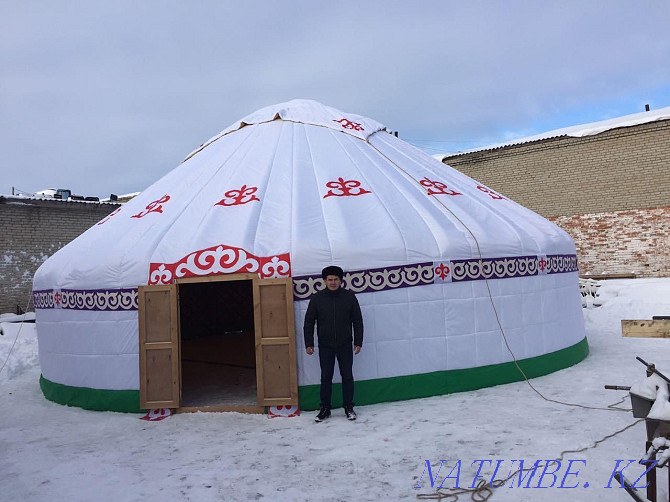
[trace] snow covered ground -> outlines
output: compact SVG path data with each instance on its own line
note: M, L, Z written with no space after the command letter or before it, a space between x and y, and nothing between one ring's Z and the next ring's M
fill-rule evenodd
M139 415L88 411L61 406L45 400L38 386L39 370L34 324L3 324L0 339L0 367L8 360L0 376L0 501L138 501L151 499L195 501L244 500L308 500L331 501L366 500L417 500L417 494L433 494L448 474L444 487L470 487L479 465L484 465L480 474L488 480L498 464L497 478L504 478L524 460L525 468L538 460L558 458L564 450L587 450L565 453L554 479L551 467L541 480L541 466L529 483L527 476L519 487L518 476L495 490L490 500L550 501L632 500L611 476L617 461L638 460L644 453L645 430L643 422L593 447L595 442L635 422L630 412L595 410L566 406L543 400L524 382L447 396L358 407L359 419L349 423L338 409L330 420L315 425L312 412L292 419L229 413L180 414L159 422L139 421ZM627 396L627 392L603 390L604 384L631 385L645 377L644 367L634 358L638 356L662 368L670 368L670 340L621 338L620 319L650 319L652 315L670 315L670 279L605 280L600 290L602 307L584 311L591 354L576 366L531 381L547 398L603 408ZM623 471L633 481L643 470L635 462ZM430 462L434 486L430 482L426 461ZM459 500L471 500L466 492ZM667 468L658 472L666 478ZM627 398L620 406L629 407Z

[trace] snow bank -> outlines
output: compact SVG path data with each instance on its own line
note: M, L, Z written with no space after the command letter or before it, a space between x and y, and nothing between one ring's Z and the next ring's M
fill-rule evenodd
M32 369L39 367L37 336L36 333L35 324L26 322L22 323L0 322L0 368L4 367L0 373L0 381L8 379L13 379L24 374L33 375ZM4 316L0 321L5 320Z
M585 324L588 332L590 328L608 335L615 335L621 338L621 319L650 319L656 315L670 315L670 279L621 279L600 281L599 294L599 302L603 305L596 309L584 311Z

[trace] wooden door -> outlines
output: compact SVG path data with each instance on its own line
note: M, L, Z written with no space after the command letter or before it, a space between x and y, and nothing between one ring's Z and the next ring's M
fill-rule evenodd
M179 408L181 399L180 360L177 284L153 286L140 286L138 310L139 322L140 393L140 407L144 409L165 408Z
M254 280L254 313L258 404L263 406L298 405L297 376L292 282L291 278Z

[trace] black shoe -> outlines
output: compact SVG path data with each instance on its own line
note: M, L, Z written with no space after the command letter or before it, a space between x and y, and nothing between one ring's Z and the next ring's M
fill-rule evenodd
M357 417L352 405L350 405L344 407L345 413L348 420L356 420Z
M330 408L324 407L322 407L319 412L315 418L315 422L321 422L331 416L331 413Z

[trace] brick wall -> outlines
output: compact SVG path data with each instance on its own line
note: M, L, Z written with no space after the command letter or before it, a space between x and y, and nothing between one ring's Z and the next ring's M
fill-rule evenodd
M16 312L18 306L24 310L29 302L33 276L38 267L50 256L114 210L119 205L90 203L24 199L0 196L0 313ZM28 310L32 310L31 302Z
M666 207L580 215L552 217L548 218L566 231L574 238L577 249L580 275L597 274L605 273L610 274L633 273L638 277L670 277L670 205Z
M668 215L667 209L670 205L670 120L665 120L629 127L620 128L581 138L561 137L444 158L445 163L538 213L556 222L576 239L581 274L635 270L640 276L670 276L667 251Z

